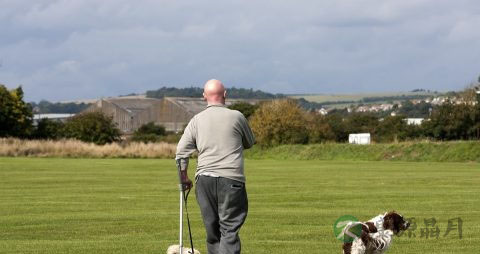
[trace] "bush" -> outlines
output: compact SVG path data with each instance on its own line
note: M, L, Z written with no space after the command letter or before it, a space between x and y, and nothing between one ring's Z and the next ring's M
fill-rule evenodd
M134 132L137 134L152 134L160 136L164 136L166 134L166 130L164 126L159 125L155 125L155 123L151 122L148 123L143 125L138 129Z
M63 137L64 133L64 126L65 126L62 122L54 121L45 118L38 121L36 128L35 128L32 136L36 139L50 139L55 140Z
M72 138L80 140L86 142L91 142L97 144L104 144L109 143L120 140L121 133L113 121L112 117L105 116L102 112L89 112L85 113L79 114L71 118L65 125L65 136L68 138Z
M131 138L131 141L147 143L152 143L157 142L161 140L161 137L166 135L166 131L164 127L160 125L156 125L152 122L143 125L138 129L136 130Z

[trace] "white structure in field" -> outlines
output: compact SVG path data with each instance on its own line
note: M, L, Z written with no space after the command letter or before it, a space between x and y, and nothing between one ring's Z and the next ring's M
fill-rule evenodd
M371 138L371 137L370 133L360 133L356 134L349 134L349 143L352 144L370 144Z
M405 119L408 125L421 125L425 119L423 118L407 118Z

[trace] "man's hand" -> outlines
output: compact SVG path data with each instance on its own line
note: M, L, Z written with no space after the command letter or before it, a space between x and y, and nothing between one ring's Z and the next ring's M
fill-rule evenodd
M189 178L186 170L181 170L180 173L180 177L182 186L182 190L185 191L191 189L193 185L192 181Z

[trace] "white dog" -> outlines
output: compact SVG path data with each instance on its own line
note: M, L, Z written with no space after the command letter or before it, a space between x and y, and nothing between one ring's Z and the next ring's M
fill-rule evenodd
M167 250L167 254L200 254L200 252L198 250L194 249L194 253L191 252L191 248L190 248L183 246L182 249L182 253L180 253L180 246L178 245L171 245Z

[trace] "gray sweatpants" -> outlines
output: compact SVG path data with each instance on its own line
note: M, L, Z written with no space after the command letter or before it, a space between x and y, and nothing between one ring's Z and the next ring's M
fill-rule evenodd
M197 201L200 207L207 235L207 244L208 254L239 254L241 250L240 240L238 233L246 218L248 210L248 203L246 191L244 183L226 178L220 177L201 176L200 175L197 180L195 189Z

